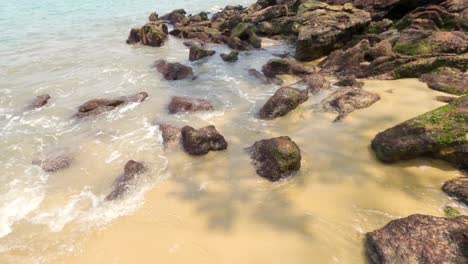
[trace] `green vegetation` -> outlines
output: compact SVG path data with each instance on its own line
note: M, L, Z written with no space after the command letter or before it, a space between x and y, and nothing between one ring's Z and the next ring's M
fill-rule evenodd
M446 206L443 210L444 210L446 216L450 218L456 217L461 215L461 213L456 209L450 206Z

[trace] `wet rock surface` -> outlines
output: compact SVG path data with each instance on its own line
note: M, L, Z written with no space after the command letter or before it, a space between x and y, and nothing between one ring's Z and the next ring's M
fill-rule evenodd
M65 169L69 167L73 161L73 157L70 154L66 153L59 153L61 152L50 155L43 160L38 160L31 162L35 165L36 165L40 166L45 172L55 172L59 170Z
M304 75L309 74L314 72L314 69L309 69L304 66L300 63L293 60L287 59L272 59L266 63L262 68L264 75L269 78L273 78L279 75L283 74Z
M448 181L443 184L442 190L450 196L453 197L468 206L468 177L460 177Z
M190 61L194 61L199 60L206 57L213 56L216 52L213 50L208 50L196 45L192 45L190 48L189 55L189 59Z
M203 99L191 98L187 97L173 96L168 106L169 113L173 114L180 113L186 113L202 111L213 111L214 109L213 105L207 100Z
M254 166L255 166L257 174L273 182L290 176L294 172L298 171L301 166L301 155L300 150L296 143L286 136L262 140L255 142L252 146L247 149L250 154Z
M452 94L458 95L462 95L468 93L468 73L463 73L458 70L454 69L443 68L435 72L424 74L420 77L420 81L427 83L428 87L432 89Z
M330 82L322 75L317 73L314 73L307 75L302 79L296 83L292 85L290 86L292 87L299 86L304 86L310 93L314 94L320 91L330 88Z
M179 144L181 139L181 129L177 127L170 124L164 123L159 123L159 128L162 134L163 144L165 148Z
M127 103L137 102L141 102L145 100L149 95L145 92L141 92L136 94L128 96L123 96L116 99L93 99L79 106L78 111L74 116L78 118L83 118L87 117L96 116L100 114L114 110L117 107L123 105Z
M225 54L225 53L220 54L220 58L221 57L223 61L230 62L234 62L238 60L238 57L239 53L235 51L231 51L229 54Z
M168 33L168 29L166 25L162 20L157 20L157 13L152 13L149 18L150 21L140 28L133 28L131 29L127 40L127 44L133 44L140 43L144 45L156 47L161 47L164 43L166 41Z
M466 263L466 251L468 248L468 216L461 216L453 218L443 218L417 214L392 221L381 229L366 234L366 252L370 263L380 264L401 263L450 263L459 264Z
M248 50L261 47L261 39L255 34L254 29L251 24L245 23L240 23L233 29L227 43L230 48L237 50Z
M417 117L404 122L394 127L380 133L372 140L371 147L375 152L378 159L387 162L392 162L426 156L445 160L457 167L461 169L468 169L468 146L466 138L468 131L468 96L464 96L459 98L450 104L436 109Z
M50 99L51 98L49 94L45 94L37 96L36 96L32 102L29 106L28 108L31 109L37 109L42 107L46 105Z
M282 80L276 77L272 77L272 78L267 77L259 71L255 69L248 69L248 74L253 77L261 81L262 83L267 84L273 84L280 85L284 82Z
M282 87L276 91L274 95L270 98L260 110L258 116L259 118L264 119L273 119L285 115L294 109L300 104L308 100L308 90L300 90L295 88L287 87Z
M178 80L190 78L194 77L192 68L179 63L171 63L165 60L157 60L154 64L154 66L157 70L159 72L163 75L166 80Z
M124 172L115 180L113 184L112 191L106 196L106 200L110 201L122 198L125 194L129 192L132 183L138 175L143 173L146 171L146 167L141 163L133 160L129 160L126 164L124 168Z
M352 88L343 88L336 91L321 103L327 107L332 109L338 112L339 114L335 120L335 121L339 121L343 119L352 112L356 110L365 108L369 107L380 99L379 95L365 90L360 88Z
M182 144L186 152L191 155L204 155L211 151L218 151L227 149L228 145L224 137L218 132L214 126L210 125L197 130L192 127L188 126L184 126L181 130L182 140Z

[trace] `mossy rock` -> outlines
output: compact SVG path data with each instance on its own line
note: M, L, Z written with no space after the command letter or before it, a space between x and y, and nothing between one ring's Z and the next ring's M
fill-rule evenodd
M468 70L468 56L464 55L450 56L444 56L425 58L417 59L415 60L397 67L392 74L395 79L404 78L415 78L419 77L423 74L428 73L439 68L444 67L448 67L464 71Z

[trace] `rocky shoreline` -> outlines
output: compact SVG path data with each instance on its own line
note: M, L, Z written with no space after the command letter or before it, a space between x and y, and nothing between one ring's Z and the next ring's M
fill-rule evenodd
M361 79L390 80L404 78L418 78L430 88L455 96L436 98L448 104L380 132L369 144L378 161L389 163L422 157L445 160L465 173L468 169L468 33L468 0L426 1L310 0L260 0L248 7L228 6L214 15L204 12L189 16L184 9L178 9L160 17L156 12L151 13L146 24L141 27L131 29L127 41L131 45L164 46L169 36L184 39L189 52L188 61L208 60L217 53L209 48L207 43L227 45L232 50L229 54L218 54L227 64L242 60L243 52L262 48L262 38L272 38L290 43L295 49L293 56L282 54L272 58L259 70L249 68L248 73L265 83L280 86L261 108L255 117L266 121L282 117L286 119L288 114L315 94L332 86L338 88L319 104L322 109L338 113L335 122L340 122L354 111L370 107L382 98L377 94L363 89ZM447 218L419 215L413 215L392 221L381 229L366 234L365 241L366 252L370 263L468 263L468 216L459 216L447 208ZM301 149L288 135L256 141L246 150L258 175L273 182L293 176L301 167ZM181 128L162 122L159 126L165 148L179 144L188 155L198 156L227 149L230 142L213 126L198 128L187 126ZM116 98L100 98L88 101L81 105L74 117L79 120L91 118L130 103L141 103L149 96L145 91L137 94ZM145 164L131 160L125 165L124 173L117 178L105 200L115 200L125 195L134 179L147 170ZM170 99L167 110L170 114L188 114L196 112L216 110L211 102L205 99L175 96ZM193 69L182 62L170 62L162 58L154 63L155 71L168 81L196 78ZM444 183L441 190L467 206L468 183L466 175ZM66 169L74 160L66 153L33 162L48 172ZM41 109L52 98L46 94L35 98L27 109ZM289 85L282 86L281 75L293 75L300 81ZM322 59L317 67L302 63ZM329 80L339 80L331 85Z

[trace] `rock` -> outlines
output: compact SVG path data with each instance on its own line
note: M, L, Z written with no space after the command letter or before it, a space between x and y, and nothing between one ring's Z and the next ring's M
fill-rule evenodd
M123 96L116 99L95 99L88 101L80 106L79 105L78 111L74 116L78 118L82 118L99 115L99 114L113 110L117 107L127 103L134 102L141 102L145 100L149 95L145 92L141 92L136 94L128 96Z
M160 19L170 22L173 26L174 25L179 22L183 19L185 18L186 12L184 9L177 9L161 17Z
M56 153L54 154L49 156L43 160L35 161L34 160L32 164L40 166L45 172L55 172L69 167L73 161L73 159L69 154L63 153Z
M363 82L357 81L355 77L351 75L349 76L345 76L340 78L339 81L334 83L335 86L348 87L353 87L362 88L364 84Z
M343 47L347 42L351 40L353 35L364 30L371 19L369 14L365 11L355 8L351 5L339 6L332 6L325 3L314 0L308 0L299 5L297 13L297 17L294 27L298 33L296 44L296 49L295 58L304 61L309 61L317 59L327 55L334 50Z
M200 46L192 45L190 48L189 55L189 59L190 61L194 61L207 57L214 55L216 52L213 50L208 50L201 47Z
M210 125L196 130L192 127L188 126L184 126L181 131L182 137L182 143L185 151L192 155L202 155L206 154L210 151L218 151L226 149L228 146L228 144L222 135L218 132L214 126Z
M244 22L248 22L256 24L262 21L268 20L285 16L288 14L288 7L285 5L274 5L260 10L251 14L246 16L243 18Z
M210 27L210 21L201 21L203 22L198 22L185 25L178 25L175 29L170 32L170 34L180 38L189 39L197 39L200 41L210 43L223 43L227 42L228 37L222 34L218 29Z
M37 96L35 98L29 106L30 109L35 109L40 108L47 104L48 100L52 97L49 96L51 95L45 94Z
M468 205L468 177L459 177L448 181L443 184L442 190L448 195L453 197L466 205Z
M369 25L367 29L367 33L374 34L379 34L385 31L386 31L392 26L393 22L393 21L387 18L384 19L379 21L372 21Z
M408 59L404 64L402 63L392 69L392 73L393 78L397 79L402 78L410 78L419 77L423 74L428 73L442 67L454 68L459 70L464 71L468 70L468 54L464 54L455 56L439 56L424 58L419 58L408 61ZM376 65L372 65L372 64L368 67L379 67Z
M148 19L149 21L154 22L159 20L158 15L156 12L152 12L149 16Z
M456 101L457 97L449 96L437 96L434 98L438 101L445 103L452 103L455 99Z
M135 180L136 176L145 172L147 168L141 163L137 162L133 160L129 160L126 164L124 168L124 173L122 174L114 181L112 191L104 198L108 201L119 199L129 191L131 182Z
M458 95L462 95L468 93L468 73L463 73L458 70L454 69L443 68L432 72L432 73L423 74L420 78L420 81L427 83L428 87L432 89L452 94Z
M278 89L274 95L270 98L260 110L258 116L262 119L266 119L270 120L285 115L295 108L300 104L308 100L308 90L301 90L289 87L283 87Z
M261 39L257 37L253 30L253 25L246 23L239 23L232 31L230 37L228 41L228 46L235 50L249 50L255 48L261 48Z
M286 136L257 141L252 146L248 148L253 163L256 169L257 174L273 182L288 177L294 172L299 170L301 166L301 155L300 150L296 143Z
M321 103L329 106L333 109L337 111L339 114L335 120L335 122L344 119L347 115L356 110L366 108L370 106L380 99L380 95L358 88L352 88L343 88L338 90L332 94L326 99Z
M324 76L320 74L316 73L311 73L313 74L306 75L306 77L291 86L293 87L297 85L302 86L303 84L307 88L309 92L314 93L316 93L324 89L328 89L330 86L330 84Z
M165 79L168 80L179 80L193 77L193 71L191 67L183 65L179 63L170 63L165 60L157 60L154 64L154 65L158 71L158 72L162 73Z
M466 136L468 129L468 96L462 96L450 104L441 107L417 117L404 122L396 126L379 133L372 141L371 146L379 160L386 162L393 162L425 156L446 160L453 165L461 169L468 169L468 146Z
M128 38L126 42L128 44L132 44L139 43L141 40L141 29L139 28L132 28L130 31Z
M417 214L392 221L381 229L366 234L366 252L370 263L377 264L404 263L413 263L430 264L443 263L466 264L466 251L468 248L468 216L463 216L452 218L443 218Z
M447 217L451 218L456 217L461 215L461 214L457 209L450 206L445 206L443 210L446 216Z
M255 69L248 69L248 71L249 75L258 79L262 81L262 83L267 84L273 84L280 85L284 82L282 80L276 77L272 78L269 78L262 74L262 73Z
M393 51L400 54L407 55L437 54L444 53L451 53L460 54L468 50L468 38L463 32L444 32L421 30L408 30L401 33L393 47Z
M186 97L185 97L176 96L172 97L171 101L168 106L168 109L171 114L182 113L186 112L209 111L213 111L214 109L213 105L208 101L204 99L197 99Z
M459 15L449 12L443 5L424 5L426 6L421 6L415 9L406 15L395 24L395 28L401 30L409 28L413 29L424 30L447 31L458 30L462 29L462 23L459 19Z
M234 62L238 60L238 55L240 54L236 51L232 51L228 54L223 53L219 55L221 56L220 57L224 60L222 61L230 62Z
M181 138L181 129L172 125L164 123L160 123L162 124L159 124L159 128L162 134L163 144L165 148L170 147L168 146L176 145L180 142Z
M145 45L156 47L158 47L162 46L167 38L168 30L167 26L161 21L157 21L155 22L149 22L144 25L141 29L140 31L141 39L141 43Z
M313 73L313 70L307 68L300 63L293 60L285 59L272 59L266 63L262 68L262 70L266 77L271 78L275 77L282 74L288 74L301 75Z

